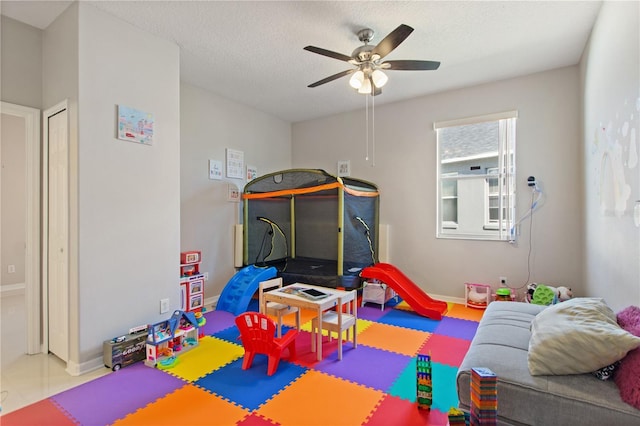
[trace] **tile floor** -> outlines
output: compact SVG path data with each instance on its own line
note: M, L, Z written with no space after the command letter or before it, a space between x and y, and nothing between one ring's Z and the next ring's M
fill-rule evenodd
M65 370L65 363L53 355L48 354L26 355L26 322L25 299L23 294L4 296L0 298L0 321L1 326L0 343L0 413L5 414L53 395L110 373L110 370L104 368L79 376L71 376Z

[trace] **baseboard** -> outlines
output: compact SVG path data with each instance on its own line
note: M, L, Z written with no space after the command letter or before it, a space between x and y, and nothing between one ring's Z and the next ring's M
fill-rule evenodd
M207 298L205 298L204 303L204 307L208 313L209 310L210 311L215 310L215 308L219 299L220 295L218 295L213 297Z
M433 294L429 294L430 297L434 299L444 301L449 303L453 303L465 305L465 299L463 298L447 296L437 295Z
M73 376L79 376L101 368L105 368L104 363L103 357L98 357L80 364L70 361L67 362L67 366L65 370L67 373Z
M19 283L15 284L5 285L0 286L0 297L6 297L24 295L26 287L25 283Z

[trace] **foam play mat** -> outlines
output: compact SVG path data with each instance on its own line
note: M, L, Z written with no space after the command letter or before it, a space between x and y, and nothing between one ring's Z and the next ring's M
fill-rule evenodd
M319 362L311 351L309 326L305 323L296 339L297 359L290 360L286 351L274 376L267 376L267 356L257 354L250 369L242 370L243 349L232 313L221 311L207 312L204 336L197 347L182 355L175 367L164 370L146 366L140 362L2 416L2 426L33 424L62 425L280 425L448 425L447 412L458 404L455 386L456 371L475 333L482 311L451 304L440 322L421 316L402 305L381 310L379 305L368 304L358 310L358 345L355 349L350 342L344 342L342 362L337 359L337 338L323 340L323 360ZM433 392L431 410L419 409L416 400L416 359L418 354L430 354L432 362ZM285 318L285 331L295 324L294 314ZM312 316L304 316L306 323Z

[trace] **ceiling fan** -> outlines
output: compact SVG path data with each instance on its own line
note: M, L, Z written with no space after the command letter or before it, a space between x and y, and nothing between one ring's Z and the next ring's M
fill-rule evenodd
M433 61L411 60L392 60L382 62L384 58L404 41L414 29L408 25L402 24L384 38L378 45L370 45L369 42L373 39L374 31L368 28L360 30L357 34L359 40L365 44L356 48L350 56L313 46L305 46L304 50L347 62L357 67L340 72L308 85L310 89L351 74L350 85L360 93L365 94L377 95L381 93L381 89L389 79L382 70L436 70L441 62Z

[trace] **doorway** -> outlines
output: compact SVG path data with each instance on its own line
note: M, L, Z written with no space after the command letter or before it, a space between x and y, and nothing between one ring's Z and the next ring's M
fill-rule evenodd
M20 187L25 193L18 206L8 204L3 190L3 216L12 214L8 209L16 208L15 213L22 214L24 218L15 234L16 245L6 247L1 257L5 259L13 259L6 269L18 273L21 283L17 284L7 280L10 284L6 288L3 284L3 290L23 290L24 300L20 305L25 307L26 331L26 347L19 349L22 353L35 354L42 351L41 338L41 314L40 247L40 110L10 103L1 102L3 152L11 143L13 152L19 152L20 160L15 172L19 174ZM3 227L3 242L5 233L9 229ZM2 162L12 160L6 157ZM4 222L9 227L13 225L8 222ZM10 134L4 132L16 132Z

